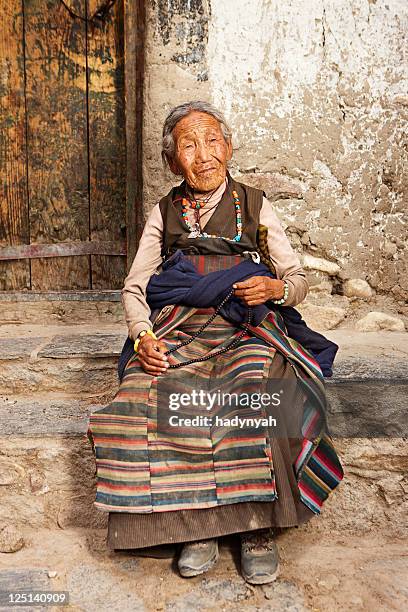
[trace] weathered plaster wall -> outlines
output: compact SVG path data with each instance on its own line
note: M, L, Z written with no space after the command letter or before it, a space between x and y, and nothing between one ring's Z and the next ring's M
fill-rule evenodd
M408 5L405 0L291 0L283 3L275 0L156 0L151 5L148 20L147 74L145 108L145 169L146 209L150 208L171 183L171 177L162 171L160 160L160 130L165 115L172 106L190 99L208 99L224 111L234 132L234 158L230 171L243 181L263 188L274 203L295 248L304 256L311 284L315 286L308 299L312 314L317 317L314 303L335 307L325 326L330 327L351 322L370 311L381 311L404 318L408 315L407 230L406 210L408 183L406 171L408 99L407 58ZM346 279L360 279L369 283L358 290L352 282L345 290Z

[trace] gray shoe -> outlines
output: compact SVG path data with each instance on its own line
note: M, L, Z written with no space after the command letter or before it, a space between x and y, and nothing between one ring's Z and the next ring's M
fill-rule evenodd
M180 555L178 562L178 566L181 576L186 577L193 577L205 573L215 565L219 558L218 543L218 539L209 539L185 544Z
M273 539L271 530L263 530L261 531L245 533L241 534L241 569L242 575L248 583L258 585L273 582L279 574L279 559L277 546Z

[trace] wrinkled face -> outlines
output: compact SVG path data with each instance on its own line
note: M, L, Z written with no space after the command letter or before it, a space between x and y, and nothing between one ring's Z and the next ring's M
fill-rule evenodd
M232 157L232 147L231 142L227 143L224 138L220 123L213 117L206 113L193 111L177 123L173 131L173 135L175 143L175 156L169 163L171 169L174 174L182 174L189 186L197 192L204 193L215 190L225 180L228 160Z

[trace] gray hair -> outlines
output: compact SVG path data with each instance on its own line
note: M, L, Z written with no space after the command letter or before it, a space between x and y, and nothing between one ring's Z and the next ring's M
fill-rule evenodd
M162 151L161 153L164 166L168 166L169 159L173 159L175 152L175 143L173 135L173 131L179 121L185 117L193 111L205 113L215 118L220 124L222 133L226 142L230 142L232 135L231 130L221 112L216 109L212 104L204 101L191 101L172 108L164 123L162 135Z

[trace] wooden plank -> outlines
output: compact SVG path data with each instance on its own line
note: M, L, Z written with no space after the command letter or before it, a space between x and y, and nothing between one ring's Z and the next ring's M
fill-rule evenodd
M124 83L123 20L123 0L117 0L103 19L88 20L87 34L88 48L88 96L90 187L90 218L91 240L121 241L125 237L126 227L126 171L125 148ZM126 274L126 259L95 254L91 259L92 281L92 288L96 289L111 288L121 288ZM92 16L101 4L101 0L88 0L88 15Z
M145 4L144 0L125 0L125 18L124 22L125 38L125 103L126 125L126 204L127 246L128 257L127 264L129 270L135 255L139 240L143 230L145 219L143 208L142 142L143 136L143 90L145 55L145 29L146 23Z
M41 244L21 245L14 247L6 247L0 248L0 261L11 260L59 257L90 255L98 255L111 256L108 258L113 259L119 256L126 256L126 249L123 244L107 241L79 241L77 242L66 242L51 244Z
M25 17L26 72L28 135L28 162L31 242L48 243L89 239L88 170L86 92L86 34L85 21L72 17L59 0L24 0ZM32 260L32 289L37 290L90 289L89 256ZM85 17L85 2L81 0L69 0L69 5L76 13Z
M1 25L0 30L0 198L0 246L29 243L28 205L26 155L24 78L23 17L21 0L0 0ZM0 263L0 290L16 290L30 288L30 268L28 260L15 262Z

